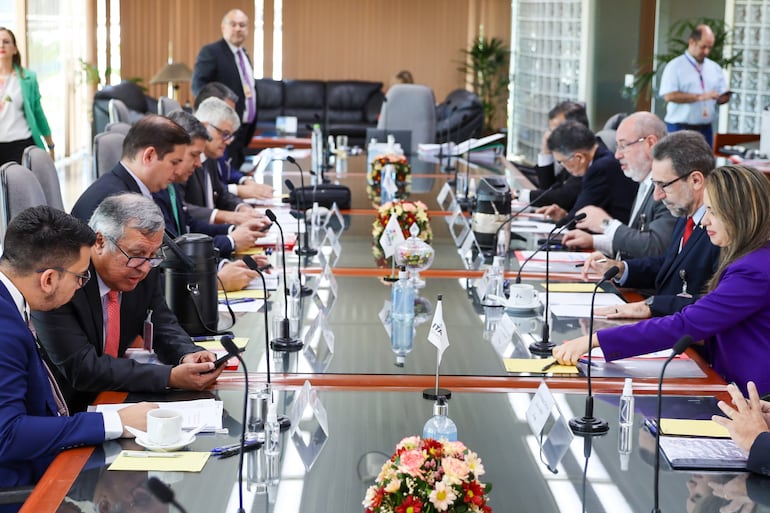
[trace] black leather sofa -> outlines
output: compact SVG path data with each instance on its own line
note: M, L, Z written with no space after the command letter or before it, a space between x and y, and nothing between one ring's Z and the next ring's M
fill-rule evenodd
M257 93L258 111L257 130L263 133L274 133L276 118L280 116L297 116L297 136L307 136L313 124L320 123L325 132L333 136L340 135L348 135L350 145L365 145L366 128L375 127L384 97L381 82L358 81L352 80L346 81L292 80L277 81L270 79L258 79L257 84Z
M477 95L464 89L456 89L448 94L445 100L436 106L436 142L441 143L449 141L461 142L473 137L477 138L481 137L484 123L484 113L482 103Z

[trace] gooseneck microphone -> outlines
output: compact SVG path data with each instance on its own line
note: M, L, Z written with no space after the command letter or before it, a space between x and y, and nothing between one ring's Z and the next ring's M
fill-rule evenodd
M270 360L270 350L268 329L269 325L268 315L266 307L263 307L265 328L265 351L267 366L267 382L269 386L271 383ZM252 270L258 273L261 278L264 297L267 298L268 296L265 278L263 273L259 268L259 266L250 255L245 255L242 259L245 264Z
M171 488L158 478L153 476L148 479L147 485L151 493L160 501L165 504L172 504L176 509L182 513L186 513L186 509L182 507L180 503L175 500L175 494Z
M619 266L613 266L605 272L603 276L595 285L592 295L589 325L588 344L588 355L586 367L587 385L587 395L586 400L585 413L583 417L570 419L569 423L570 427L575 435L582 436L593 436L606 434L609 430L609 425L607 421L593 416L593 401L591 376L592 358L592 340L594 333L593 329L595 300L596 294L600 286L605 282L612 279L619 273Z
M448 117L447 130L447 155L446 164L442 170L446 172L454 171L455 167L453 163L452 146L453 141L452 136L451 123L452 117L458 108L455 104L452 108ZM466 178L466 185L465 194L467 199L468 182Z
M246 431L247 419L248 392L249 388L248 373L245 362L241 356L240 351L234 342L232 337L228 336L223 336L220 341L221 344L229 354L231 354L239 360L243 370L245 391L243 396L242 417L238 471L239 505L238 513L246 513L243 504L243 461L245 450Z
M285 242L282 228L278 222L277 218L271 209L266 209L265 213L270 220L278 227L281 238L282 253L284 307L284 318L281 322L281 329L282 333L271 341L271 345L272 349L277 351L294 352L299 351L303 346L302 340L290 337L290 322L288 316L288 287L286 266L285 257Z
M297 211L297 233L298 241L296 253L301 256L312 256L316 255L318 251L309 246L307 230L305 230L304 236L305 238L302 244L299 244L300 232L300 215L304 217L304 213L300 203L300 196L299 191L296 191L294 186L289 179L285 179L285 184L290 191L295 191L295 197L296 198L295 207ZM285 159L296 166L300 175L301 185L304 197L305 186L303 170L299 163L290 155ZM307 221L305 217L305 222L307 225Z
M550 286L550 247L552 239L556 234L566 229L570 229L578 222L586 217L586 213L582 213L570 218L566 218L557 223L548 236L544 244L539 248L521 265L517 274L516 283L520 283L521 279L521 272L525 264L540 250L545 249L546 253L545 299L544 312L544 320L541 335L541 340L533 343L528 347L531 353L542 356L550 355L552 350L556 346L550 340L549 310Z
M661 369L658 386L657 397L657 410L655 440L654 488L654 505L651 513L660 513L659 502L659 483L660 461L660 434L661 428L660 426L662 414L662 385L666 368L673 358L684 352L693 342L693 338L689 335L685 335L674 344L671 353L665 361Z

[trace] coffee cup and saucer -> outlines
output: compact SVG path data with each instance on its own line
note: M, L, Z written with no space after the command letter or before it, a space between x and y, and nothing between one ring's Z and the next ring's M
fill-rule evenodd
M125 428L134 435L137 444L151 451L162 452L171 452L180 450L195 441L198 429L188 432L182 430L182 415L178 411L162 408L151 410L147 414L147 432L128 427Z
M527 284L511 284L509 290L509 297L506 303L506 309L516 312L527 312L538 308L540 305L538 294L533 285Z

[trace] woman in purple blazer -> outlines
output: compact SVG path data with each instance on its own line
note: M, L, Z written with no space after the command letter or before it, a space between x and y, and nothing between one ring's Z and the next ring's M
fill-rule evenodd
M706 356L713 369L727 382L734 382L745 394L747 381L754 381L760 394L770 393L770 376L765 367L770 354L770 229L770 181L760 172L752 168L740 166L724 166L716 169L708 176L704 203L708 210L701 222L713 244L721 248L719 265L708 286L708 293L695 303L670 316L648 319L635 324L600 330L592 337L591 347L601 346L606 359L610 361L671 348L678 339L687 334L703 342ZM560 363L573 365L588 350L589 342L587 336L562 343L552 353Z

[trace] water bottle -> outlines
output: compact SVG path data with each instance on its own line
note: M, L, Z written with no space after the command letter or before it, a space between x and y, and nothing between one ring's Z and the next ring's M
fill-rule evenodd
M279 454L280 450L280 425L277 419L277 406L273 401L269 402L267 420L265 427L265 432L264 451L266 456L274 456Z
M439 397L434 404L433 409L433 416L426 423L423 430L423 439L427 438L431 438L436 440L457 441L458 435L456 424L448 417L448 406L444 397Z
M316 173L312 177L312 184L317 185L317 177L320 176L323 168L323 138L320 125L317 123L313 125L311 135L311 168Z
M393 284L392 291L391 334L391 349L396 354L396 366L403 367L406 355L412 351L414 343L414 311L415 291L408 279L408 274L403 266L399 272L399 281Z
M290 278L289 286L288 307L288 317L290 321L290 328L291 336L294 337L298 336L299 332L299 325L301 314L301 284L299 276L295 274Z
M504 298L504 267L505 257L501 256L495 256L493 259L493 263L488 272L489 279L489 283L484 300L484 304L498 304L499 302L490 298L487 299L489 295L494 295L501 298Z
M632 431L634 415L634 399L631 378L626 378L624 384L619 403L619 422L618 451L620 456L621 470L627 471L630 455L632 451Z
M395 167L391 164L387 164L382 167L380 184L381 190L381 205L394 200L396 195L396 186Z

